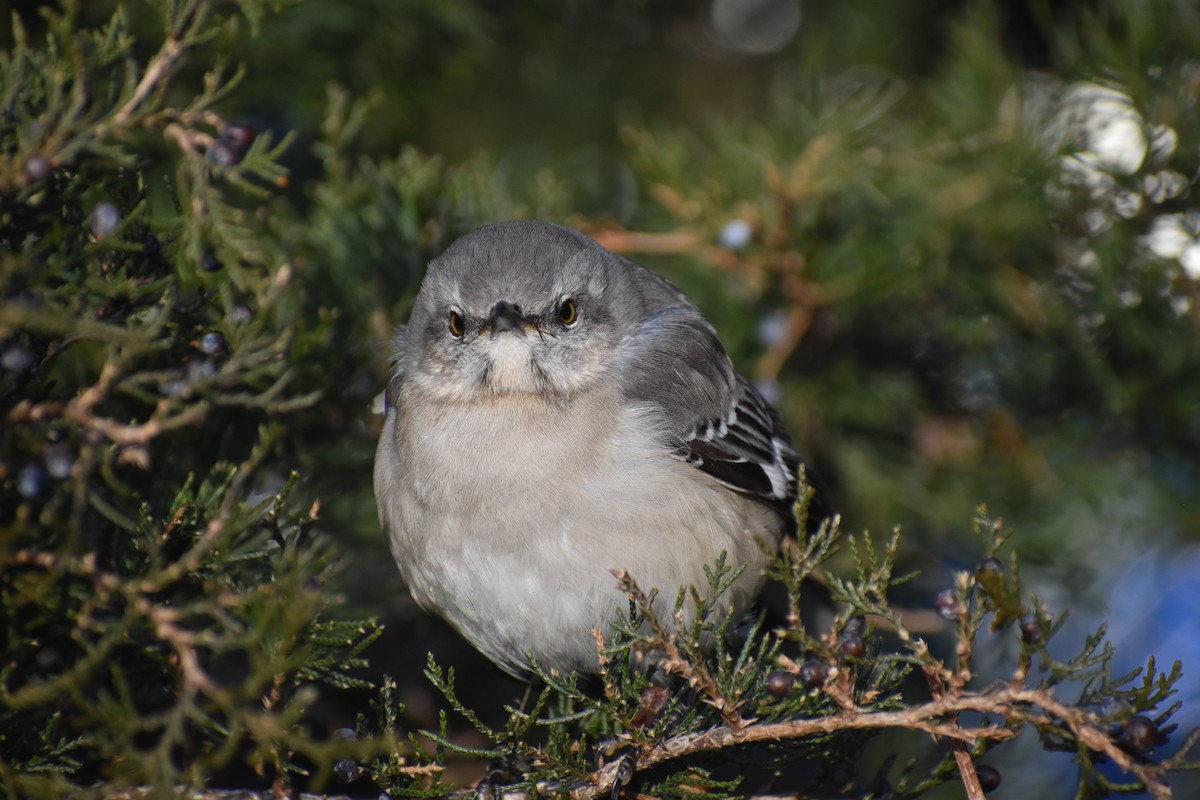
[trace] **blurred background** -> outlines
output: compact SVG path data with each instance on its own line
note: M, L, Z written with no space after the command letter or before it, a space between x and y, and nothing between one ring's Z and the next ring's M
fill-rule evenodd
M396 675L417 722L437 708L419 673L428 649L443 663L497 677L462 687L468 705L497 707L520 693L408 598L378 530L370 480L390 329L404 320L426 262L464 231L498 219L534 217L562 220L681 285L716 325L733 358L785 414L800 451L821 476L847 531L904 532L905 566L923 572L894 602L919 609L982 554L970 522L981 503L1013 529L1027 584L1053 609L1075 609L1062 641L1065 654L1106 617L1125 666L1185 659L1183 727L1200 722L1200 269L1200 9L1194 2L890 0L713 0L706 2L543 0L514 4L483 0L310 0L282 6L240 49L248 76L221 113L280 134L295 130L287 189L260 209L299 278L297 300L317 324L294 345L307 382L328 392L284 446L280 463L302 463L304 493L322 498L322 525L343 552L339 581L347 615L379 614L389 629L371 653L373 668ZM1015 767L1004 772L1009 797L1059 796L1040 770L1026 781ZM84 10L104 18L108 2ZM149 13L133 27L159 24Z

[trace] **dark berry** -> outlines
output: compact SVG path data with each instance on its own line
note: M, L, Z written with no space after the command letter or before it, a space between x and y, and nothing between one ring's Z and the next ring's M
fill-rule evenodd
M993 791L1001 785L1001 775L999 771L993 767L986 765L976 765L975 770L981 789L986 793Z
M217 258L215 254L211 251L205 251L202 257L201 264L202 269L207 272L216 272L222 269L222 263Z
M34 362L34 354L26 347L20 344L11 344L0 355L0 364L6 371L19 374L30 368Z
M1154 748L1158 743L1158 729L1154 722L1144 715L1135 715L1128 720L1121 729L1121 740L1132 750L1139 753L1144 753Z
M122 218L119 210L110 202L100 202L92 210L88 218L89 225L94 235L98 238L103 238L112 234L120 224Z
M989 557L981 561L976 570L976 576L991 575L999 576L1003 575L1004 571L1002 562L997 557Z
M1018 619L1018 625L1022 638L1025 642L1033 644L1041 641L1042 637L1042 628L1041 623L1035 614L1025 614Z
M33 499L41 493L45 482L45 473L40 465L32 463L22 467L17 476L17 492L27 499Z
M771 672L767 675L765 685L767 693L776 698L781 698L790 694L794 686L795 678L790 672L783 670L776 670Z
M44 455L44 460L48 474L55 479L63 479L69 476L74 463L71 453L65 446L55 445L48 448Z
M154 234L148 232L144 235L142 244L143 248L142 253L148 258L156 258L161 252L161 244L159 240Z
M336 779L343 783L351 783L356 780L364 774L364 770L358 763L351 759L341 759L334 764L333 771Z
M241 161L243 154L231 143L220 138L208 147L206 156L209 161L219 167L227 168L235 165Z
M813 688L822 686L828 678L829 671L827 665L820 661L813 659L809 659L802 664L799 671L799 678L802 683L808 687Z
M354 741L358 740L358 734L354 729L342 727L334 731L333 737L335 740Z
M227 353L227 345L222 335L217 332L210 332L203 335L199 342L199 349L208 356L218 356Z
M239 152L243 154L247 151L257 136L257 131L249 124L242 122L232 122L222 127L220 138L229 144Z
M847 620L840 633L844 636L849 635L860 636L866 631L866 618L862 615L857 615Z
M671 693L666 688L655 686L646 687L641 693L639 706L631 721L634 727L643 727L656 719L666 706L670 699Z
M49 159L39 154L35 154L26 160L22 170L23 177L27 185L33 185L42 183L49 178L53 170L53 166Z
M848 658L858 658L864 655L866 651L866 647L865 642L862 636L855 634L848 635L844 634L839 638L838 645L838 650L840 655L843 659Z
M934 601L934 607L940 616L948 620L953 620L958 618L962 609L961 604L955 591L951 589L944 589L938 593Z

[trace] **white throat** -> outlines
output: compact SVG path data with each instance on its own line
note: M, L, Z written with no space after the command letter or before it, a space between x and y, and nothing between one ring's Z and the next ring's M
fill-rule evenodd
M541 387L533 363L533 353L527 338L506 332L487 342L487 355L489 363L488 380L491 387L498 392L518 392L531 393L539 391Z

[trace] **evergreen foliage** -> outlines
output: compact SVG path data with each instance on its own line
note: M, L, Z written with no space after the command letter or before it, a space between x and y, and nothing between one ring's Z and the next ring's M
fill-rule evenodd
M431 660L425 673L451 707L490 744L467 748L449 739L444 711L440 731L405 731L393 687L384 687L377 708L377 724L397 741L408 738L409 747L368 764L372 776L392 796L440 797L448 790L440 779L447 751L489 760L497 766L489 775L491 790L505 797L553 796L606 797L635 780L638 796L728 797L750 792L807 797L915 798L948 781L962 782L971 798L983 797L975 761L1030 728L1046 748L1074 753L1081 767L1077 796L1091 798L1140 791L1168 798L1167 773L1200 767L1190 756L1200 733L1191 731L1168 758L1153 757L1176 731L1169 721L1180 705L1171 701L1180 665L1162 674L1152 660L1131 674L1113 675L1103 629L1084 641L1078 655L1066 662L1056 660L1046 647L1063 622L1023 592L1015 566L1007 574L992 554L973 572L959 572L940 613L955 625L949 655L938 655L886 602L889 589L913 577L893 575L900 537L895 534L879 553L868 536L849 539L857 574L830 582L834 601L842 610L827 631L808 632L798 612L808 578L835 552L842 537L835 521L784 552L771 569L787 589L792 610L786 625L731 638L728 618L716 623L709 613L733 577L721 562L712 567L706 589L680 594L671 609L683 633L673 634L660 623L663 606L644 594L629 575L616 576L630 598L630 619L616 624L609 638L596 634L602 665L599 689L582 687L577 677L538 672L544 687L528 708L511 708L504 728L490 727L456 697L454 669L445 671ZM1005 678L987 683L976 676L974 646L995 636L1016 643ZM896 736L886 739L889 757L863 764L870 743L887 729L925 732L951 746L919 746ZM996 554L1008 537L1000 522L980 514L974 526L983 550ZM1065 682L1083 682L1083 689L1071 703L1060 699ZM1145 722L1150 733L1135 747L1128 734ZM694 606L694 625L682 628L684 605ZM656 679L646 662L675 680ZM816 674L803 667L822 665Z
M890 3L807 4L794 52L763 67L693 62L694 80L753 87L736 109L654 113L670 74L662 51L695 21L664 3L538 3L510 16L480 2L347 3L344 16L320 0L69 0L14 12L0 52L0 783L6 797L161 795L231 784L279 793L343 782L396 796L440 797L462 787L451 770L470 758L496 795L726 797L754 791L801 797L916 798L957 783L975 800L999 778L989 763L1019 735L1076 762L1076 797L1169 793L1176 772L1194 768L1196 735L1178 727L1182 666L1121 671L1103 625L1074 642L1066 610L1036 596L1014 550L1063 583L1086 580L1098 539L1078 534L1081 500L1091 494L1167 535L1195 531L1200 480L1200 224L1193 197L1200 169L1200 20L1189 2L1093 2L1068 11L981 2L959 3L927 52L888 46L928 32L929 16L902 22ZM371 400L383 384L389 327L403 318L426 262L460 234L488 221L525 215L563 220L676 279L716 323L734 356L777 401L857 530L905 523L905 537L844 536L836 520L784 550L770 572L785 594L783 617L741 628L708 615L733 576L714 563L708 585L678 598L646 598L632 574L613 577L630 598L629 614L597 637L604 669L596 682L544 673L523 702L499 715L466 702L463 683L489 680L428 659L424 673L443 710L426 726L404 708L414 689L366 673L381 604L366 588L394 574L379 540L369 482ZM597 102L571 82L615 92L576 52L603 43L624 55L606 62L620 93L644 79L645 106L612 100L611 127L563 158L530 145L532 117L557 142L596 122ZM488 134L517 53L539 77L485 152L465 157L429 145L462 118L440 104L470 83L471 136ZM334 731L316 702L357 690L376 694L354 729ZM962 521L983 497L1038 535L1020 537L980 510L970 537ZM674 636L659 621L686 605L699 607L695 625ZM336 74L340 50L363 38L357 74ZM1036 55L1013 54L1014 16L1036 40ZM834 599L829 620L809 620L817 584ZM947 556L923 578L910 569L916 551ZM561 117L543 109L536 98L563 98Z
M250 138L211 109L238 81L220 61L194 86L175 86L173 78L188 59L232 35L239 17L256 24L269 4L249 3L222 10L207 2L162 3L158 49L146 60L137 56L124 7L96 30L77 27L78 4L44 14L32 29L14 14L12 49L3 55L2 162L0 169L0 337L5 369L0 380L0 710L0 784L9 796L58 797L77 787L200 785L231 761L247 761L285 787L303 756L317 764L331 759L303 722L314 680L345 686L361 650L379 633L374 624L321 621L330 601L324 585L336 557L324 537L314 533L320 503L291 500L298 475L267 471L291 413L314 404L321 393L298 383L291 357L306 335L292 294L290 267L276 256L245 202L285 179L278 158L285 145L265 134Z

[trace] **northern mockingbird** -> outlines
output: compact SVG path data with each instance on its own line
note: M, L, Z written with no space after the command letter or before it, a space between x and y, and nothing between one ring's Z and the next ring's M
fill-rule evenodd
M733 367L712 326L680 291L655 274L567 228L543 221L494 224L462 237L430 263L407 325L396 330L385 421L376 456L374 482L381 524L403 577L420 605L444 616L464 637L504 670L520 677L531 658L547 670L594 672L599 668L593 629L607 631L627 600L609 570L626 569L644 590L659 589L665 623L681 586L706 587L705 569L724 551L731 567L746 567L725 598L731 613L749 606L761 584L768 553L792 527L800 463L778 414Z

